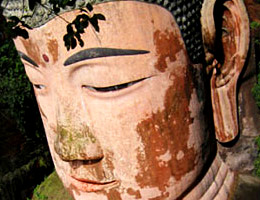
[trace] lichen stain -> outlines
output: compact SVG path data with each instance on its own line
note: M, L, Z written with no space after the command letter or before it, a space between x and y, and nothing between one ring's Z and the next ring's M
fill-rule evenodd
M97 157L101 156L102 152L96 139L92 132L90 131L89 127L85 125L84 127L77 127L72 125L68 125L64 123L58 123L57 128L57 133L54 144L54 148L57 154L64 160L76 160L79 158L88 158L90 154L91 155L95 155ZM98 149L94 149L92 153L92 149L88 148L88 153L86 149L87 145L93 145Z
M49 41L48 39L47 45L49 52L52 56L54 64L56 61L57 63L58 57L58 44L56 39L50 39Z
M24 40L26 39L21 39L22 42L26 50L29 57L37 64L44 67L45 65L46 64L42 61L40 53L40 50L37 43L35 43L30 39Z
M122 200L121 194L115 189L110 189L108 193L106 192L107 199L110 200Z
M139 190L137 190L137 191L131 188L128 188L127 191L128 194L135 197L135 199L141 199L142 196L141 195Z
M168 57L169 61L174 62L176 59L176 53L184 48L183 44L180 43L180 39L172 32L170 32L167 30L163 32L162 32L158 30L154 32L154 36L153 36L155 47L156 45L156 54L158 57L157 61L155 65L156 69L157 69L161 72L163 72L166 70L167 66L167 59Z
M190 117L189 104L193 88L192 75L188 69L182 69L180 74L172 74L175 78L172 85L167 90L165 95L164 104L165 109L152 114L150 118L145 119L138 124L136 130L140 134L142 142L144 145L145 158L142 156L138 156L138 160L140 167L140 173L135 177L141 189L146 186L155 187L159 187L160 191L164 194L169 180L172 175L176 181L180 180L184 175L193 170L196 165L196 153L193 147L189 148L188 143L190 133L189 130L189 126L194 120ZM162 166L159 160L154 159L167 152L169 149L172 156L172 159ZM183 158L178 160L177 155L181 149L184 153Z

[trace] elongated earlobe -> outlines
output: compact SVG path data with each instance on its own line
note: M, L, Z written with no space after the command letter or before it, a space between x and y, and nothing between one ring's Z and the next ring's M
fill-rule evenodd
M232 140L237 136L238 132L237 105L236 99L237 81L244 65L249 45L249 22L246 10L242 0L230 0L226 1L210 0L206 0L203 6L202 13L202 28L205 52L206 54L206 61L210 64L213 69L210 86L211 88L211 95L216 137L220 142L228 142Z

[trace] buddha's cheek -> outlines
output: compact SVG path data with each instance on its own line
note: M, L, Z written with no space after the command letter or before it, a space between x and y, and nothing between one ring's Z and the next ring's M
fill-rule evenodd
M138 160L139 168L138 175L135 177L136 181L141 189L140 192L143 197L148 195L153 190L153 195L148 198L162 197L160 198L178 197L193 182L199 171L202 165L200 159L201 149L202 134L203 130L200 129L193 132L194 121L196 121L200 114L199 113L200 106L196 98L192 97L195 90L194 90L190 72L183 68L182 73L172 74L173 78L173 83L166 92L164 99L164 110L158 111L147 118L138 123L136 130L140 136L143 148L138 149ZM194 108L190 105L193 100L197 103L194 117ZM190 141L197 138L199 141Z

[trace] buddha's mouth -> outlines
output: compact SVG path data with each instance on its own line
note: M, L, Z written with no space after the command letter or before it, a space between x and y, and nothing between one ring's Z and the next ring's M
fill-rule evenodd
M75 188L80 191L87 192L93 192L103 190L108 188L115 187L119 184L119 181L117 181L113 174L113 168L109 165L112 165L109 161L108 157L103 158L102 156L102 158L87 160L76 160L69 162L70 167L68 168L67 175L69 182Z
M86 179L80 179L70 176L69 177L70 183L77 189L84 192L94 192L102 190L107 189L113 188L119 186L119 181L115 180L107 182L99 182Z

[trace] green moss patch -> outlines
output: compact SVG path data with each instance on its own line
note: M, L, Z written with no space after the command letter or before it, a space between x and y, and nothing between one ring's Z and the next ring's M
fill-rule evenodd
M55 170L51 175L50 175L39 185L35 188L32 200L73 200L73 199L68 193L65 189L56 172Z

